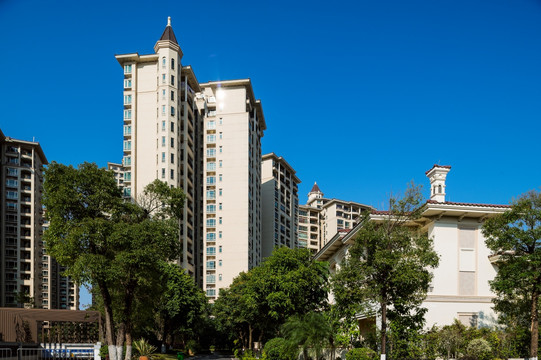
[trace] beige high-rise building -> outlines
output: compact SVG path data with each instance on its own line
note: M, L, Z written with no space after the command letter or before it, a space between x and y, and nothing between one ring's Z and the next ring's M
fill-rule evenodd
M41 205L43 178L42 169L48 162L39 143L14 139L6 136L0 130L0 200L0 306L12 307L23 306L26 299L32 298L35 306L42 308L69 308L78 306L78 288L66 278L61 276L61 269L46 253L42 239L44 227L44 212ZM66 286L66 297L56 297L61 280ZM70 289L73 294L70 302Z
M203 218L204 250L202 255L203 287L211 301L219 294L219 289L227 287L240 272L248 270L260 264L262 252L261 164L261 139L266 128L261 102L255 98L250 79L240 80L219 81L201 84L202 92L199 102L206 102L207 109L204 121L205 128L203 137L204 149L204 165Z
M298 237L297 231L299 207L298 202L298 184L301 182L296 175L296 171L292 167L283 157L279 157L273 153L262 155L262 187L263 217L262 224L263 228L262 239L262 257L265 258L271 255L275 247L285 246L289 248L297 248L299 243L297 241Z
M352 229L359 219L361 212L373 210L372 207L355 202L324 198L324 195L316 182L308 195L308 201L306 205L299 206L299 222L298 226L299 246L306 247L311 250L314 254L322 248L336 235L338 231Z
M171 187L181 187L186 195L186 200L180 226L181 239L183 251L179 264L191 275L197 276L195 263L199 244L196 218L199 217L201 200L198 193L199 155L196 143L202 124L195 102L195 94L201 91L199 84L190 66L182 66L181 62L183 54L172 28L170 17L162 35L155 45L153 54L143 55L136 53L115 55L124 72L123 87L124 108L123 179L123 192L126 197L132 197L135 201L146 185L157 179L167 182Z

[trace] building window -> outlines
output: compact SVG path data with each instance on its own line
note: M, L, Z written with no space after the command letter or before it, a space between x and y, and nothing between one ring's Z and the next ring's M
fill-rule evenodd
M223 138L223 134L221 131L219 134L219 139L221 140Z
M131 151L131 140L125 140L124 143L124 151Z
M219 167L222 168L222 160L219 160Z
M166 74L162 74L162 84L165 84L166 82Z
M216 128L216 124L215 121L211 120L213 121L208 121L207 124L207 129L212 130Z
M8 199L17 200L18 198L18 193L14 191L7 191L6 194L6 198Z
M17 176L18 174L18 169L12 168L8 168L7 171L8 171L8 175L11 176Z
M207 143L215 143L216 141L216 136L214 135L207 135Z
M162 152L162 161L160 162L165 163L166 159L166 155L165 152Z
M171 159L171 164L174 164L174 158L175 158L174 154L172 154L170 155Z
M131 125L124 125L124 135L127 136L131 135Z
M170 179L173 180L174 180L174 171L172 168L170 171Z
M219 253L222 253L222 247L220 244L219 249Z
M207 261L207 269L215 269L216 267L216 262L214 261Z
M164 136L162 136L162 147L165 147L166 145L166 137Z
M166 59L164 56L162 59L162 68L166 68Z
M125 79L124 82L124 88L131 88L132 84L131 79Z
M174 86L175 84L175 80L174 75L171 75L171 85Z
M123 158L123 166L131 166L131 156L126 156L124 157Z
M206 294L208 297L212 297L216 296L216 289L208 289L206 290Z
M219 210L222 210L223 206L222 208L222 203L219 203Z
M219 118L219 125L222 125L223 123L223 118Z
M212 148L211 149L207 149L207 157L215 157L216 153L216 149Z
M211 185L216 183L216 178L211 176L212 177L207 177L206 183L208 184L206 185Z
M210 162L208 163L207 164L207 171L214 171L216 168L216 163L214 162Z
M124 73L129 74L133 73L132 72L132 66L131 64L129 65L124 65Z
M212 214L214 214L216 211L216 205L212 204L211 205L207 205L206 208L207 213Z
M219 153L222 153L222 146L219 146Z
M174 122L171 122L171 132L174 132L175 128L175 126Z
M164 105L162 105L162 116L165 116L166 114L166 106Z
M214 233L207 233L206 236L207 241L215 241L216 239L216 234Z
M222 260L219 260L219 265L221 268L222 264Z
M221 226L222 222L222 217L219 217L219 223Z
M219 190L219 196L222 196L223 192L221 188Z
M219 281L222 281L222 274L219 274Z
M162 89L162 100L166 100L166 90L164 89Z
M130 95L125 95L124 98L124 104L128 105L131 104L132 96Z
M174 106L171 106L171 116L174 116L175 114L175 110Z
M131 172L125 172L124 176L124 180L129 181L131 181Z
M172 89L171 94L171 101L174 101L174 92Z
M165 179L165 168L162 168L162 179Z
M174 70L175 70L175 61L173 57L171 60L171 69Z
M219 237L221 240L222 236L222 231L219 231Z
M222 182L222 174L219 174L219 182Z
M164 121L166 120L162 121L162 131L165 131L166 129L166 121Z
M131 119L131 109L126 109L128 110L124 110L124 119Z
M213 228L216 227L216 219L207 219L206 222L206 226L209 227Z
M171 141L171 148L174 148L174 139L172 136Z

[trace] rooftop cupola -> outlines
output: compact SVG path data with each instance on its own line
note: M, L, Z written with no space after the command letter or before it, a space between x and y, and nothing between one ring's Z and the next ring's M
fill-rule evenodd
M321 199L323 196L324 195L317 184L317 182L315 182L311 190L308 194L308 203L310 203L316 199Z
M436 164L424 174L429 178L430 182L430 186L431 192L430 200L441 202L445 202L445 190L446 186L445 183L447 174L450 170L451 166L436 165Z
M178 43L175 35L171 25L171 17L168 17L167 25L162 34L160 38L154 47L155 52L157 53L159 49L165 47L172 48L182 54L182 52Z

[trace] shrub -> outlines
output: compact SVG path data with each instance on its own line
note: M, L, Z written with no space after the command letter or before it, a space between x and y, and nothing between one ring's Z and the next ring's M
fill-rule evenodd
M133 347L135 351L140 355L138 356L145 356L149 357L156 351L156 347L150 344L144 339L140 339L133 342Z
M377 353L374 351L368 348L354 348L347 352L345 356L346 360L377 360Z
M470 342L467 346L466 351L468 356L480 360L490 360L491 358L492 349L487 340L482 338L478 338L470 341Z
M280 338L274 338L265 343L264 349L268 360L295 360L297 357L297 349L290 347L286 339Z
M106 356L108 356L108 346L106 345L101 345L99 353L100 357L104 360L105 360Z

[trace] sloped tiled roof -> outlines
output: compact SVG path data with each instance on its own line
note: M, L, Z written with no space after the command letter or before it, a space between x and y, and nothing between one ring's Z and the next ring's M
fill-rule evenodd
M310 192L310 193L315 192L321 192L321 191L318 185L317 186L317 182L315 182L313 187Z
M160 41L164 40L168 40L178 45L178 43L172 28L170 25L167 25L160 39Z
M435 168L442 168L451 169L451 166L447 165L442 165L434 164L432 168L425 172L425 176L426 175Z

